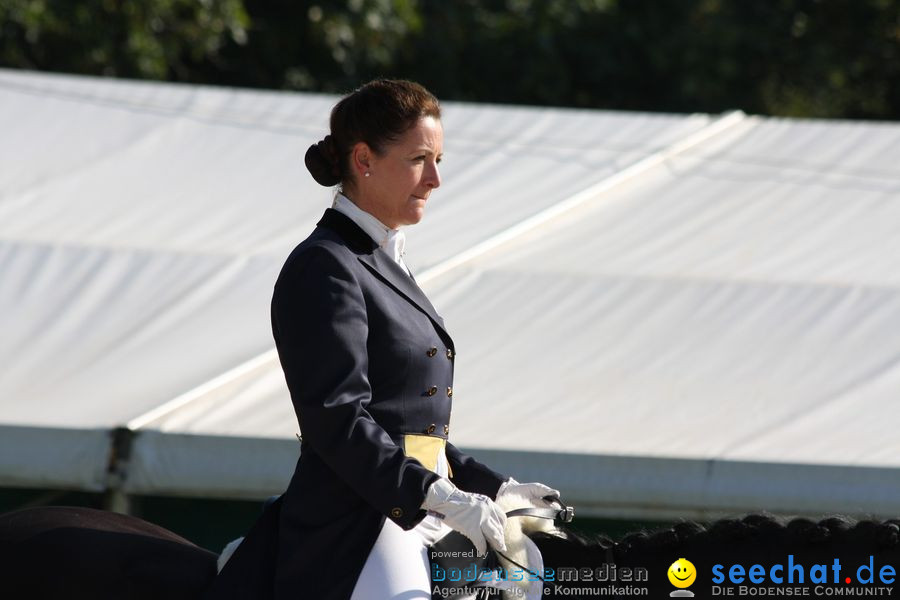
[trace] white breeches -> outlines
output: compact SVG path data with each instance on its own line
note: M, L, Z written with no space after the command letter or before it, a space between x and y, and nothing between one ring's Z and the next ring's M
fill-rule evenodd
M427 548L453 530L436 517L428 516L412 530L406 531L389 519L385 519L383 527L366 561L352 593L351 600L430 600L432 585L430 577L430 565ZM491 586L508 591L508 596L525 600L541 600L543 586L540 581L526 582L505 582L496 582ZM531 540L523 536L522 541L526 553L525 562L534 572L543 573L543 562L539 549ZM500 597L497 590L492 590L491 596L472 594L464 600L488 597Z
M354 589L351 600L431 600L430 566L427 548L452 530L435 516L427 516L413 529L406 531L389 519L385 519L383 527L367 559Z
M389 519L385 519L382 529L365 563L350 600L431 600L430 565L427 548L453 530L437 517L428 515L414 528L407 531ZM436 472L446 478L448 471L446 456L442 451L438 458Z

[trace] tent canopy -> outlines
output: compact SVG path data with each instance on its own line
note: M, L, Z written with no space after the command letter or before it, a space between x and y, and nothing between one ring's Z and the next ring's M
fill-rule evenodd
M451 438L487 463L518 478L554 484L583 513L647 516L697 516L749 510L898 514L900 442L891 435L900 409L900 306L900 125L777 119L741 115L668 115L447 103L442 187L431 198L424 221L408 230L408 262L450 328L458 350ZM334 97L88 78L0 70L0 162L0 221L0 485L104 489L114 484L131 493L260 498L284 490L296 460L298 427L273 347L268 316L272 287L286 254L312 230L332 194L315 184L302 167L303 151L324 134ZM110 477L111 430L126 427L131 448Z

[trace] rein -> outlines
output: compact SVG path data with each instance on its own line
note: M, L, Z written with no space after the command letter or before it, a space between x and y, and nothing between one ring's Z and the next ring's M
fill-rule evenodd
M551 508L525 508L515 509L506 513L506 517L533 517L554 520L558 520L564 523L570 523L574 517L574 507L563 505L559 498L555 496L546 496L541 499L547 502L556 502L561 508L557 509ZM541 576L504 554L498 550L494 549L495 553L504 559L522 569L542 582L547 583Z
M570 523L574 517L574 507L564 506L560 509L544 508L522 508L513 510L506 513L507 517L529 516L553 520L559 520L564 523Z

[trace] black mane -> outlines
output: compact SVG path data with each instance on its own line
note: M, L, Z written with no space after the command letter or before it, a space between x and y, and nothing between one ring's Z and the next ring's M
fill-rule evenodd
M631 584L647 587L652 597L666 597L675 589L668 580L667 571L675 560L685 557L697 567L697 583L692 588L697 598L708 597L714 565L721 565L725 573L731 565L742 565L745 570L758 563L766 568L776 563L786 563L789 556L794 563L804 565L805 575L814 564L831 565L837 557L842 565L841 585L845 585L842 574L855 574L855 569L871 560L876 565L900 565L900 520L853 519L845 516L832 516L818 520L803 518L788 519L766 514L750 514L740 518L721 519L708 524L686 521L664 528L630 533L616 541L605 535L588 535L572 529L559 529L559 536L540 532L530 536L541 550L546 568L557 570L562 567L593 568L609 562L620 568L645 568L649 576L647 582ZM588 594L584 596L565 594L569 598L597 596ZM571 587L586 585L582 582L565 584Z

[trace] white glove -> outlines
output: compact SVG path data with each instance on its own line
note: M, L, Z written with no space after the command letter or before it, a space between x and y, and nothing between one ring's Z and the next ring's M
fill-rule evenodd
M507 494L517 494L531 501L538 506L543 505L552 506L549 502L544 501L543 497L548 496L552 496L558 499L560 496L560 492L545 485L537 482L523 484L518 482L514 478L510 478L501 485L497 493L497 498Z
M449 526L471 540L475 547L478 555L485 555L488 544L498 550L505 552L504 530L506 519L504 512L487 496L462 491L446 478L440 478L432 483L428 489L422 508L435 513Z

